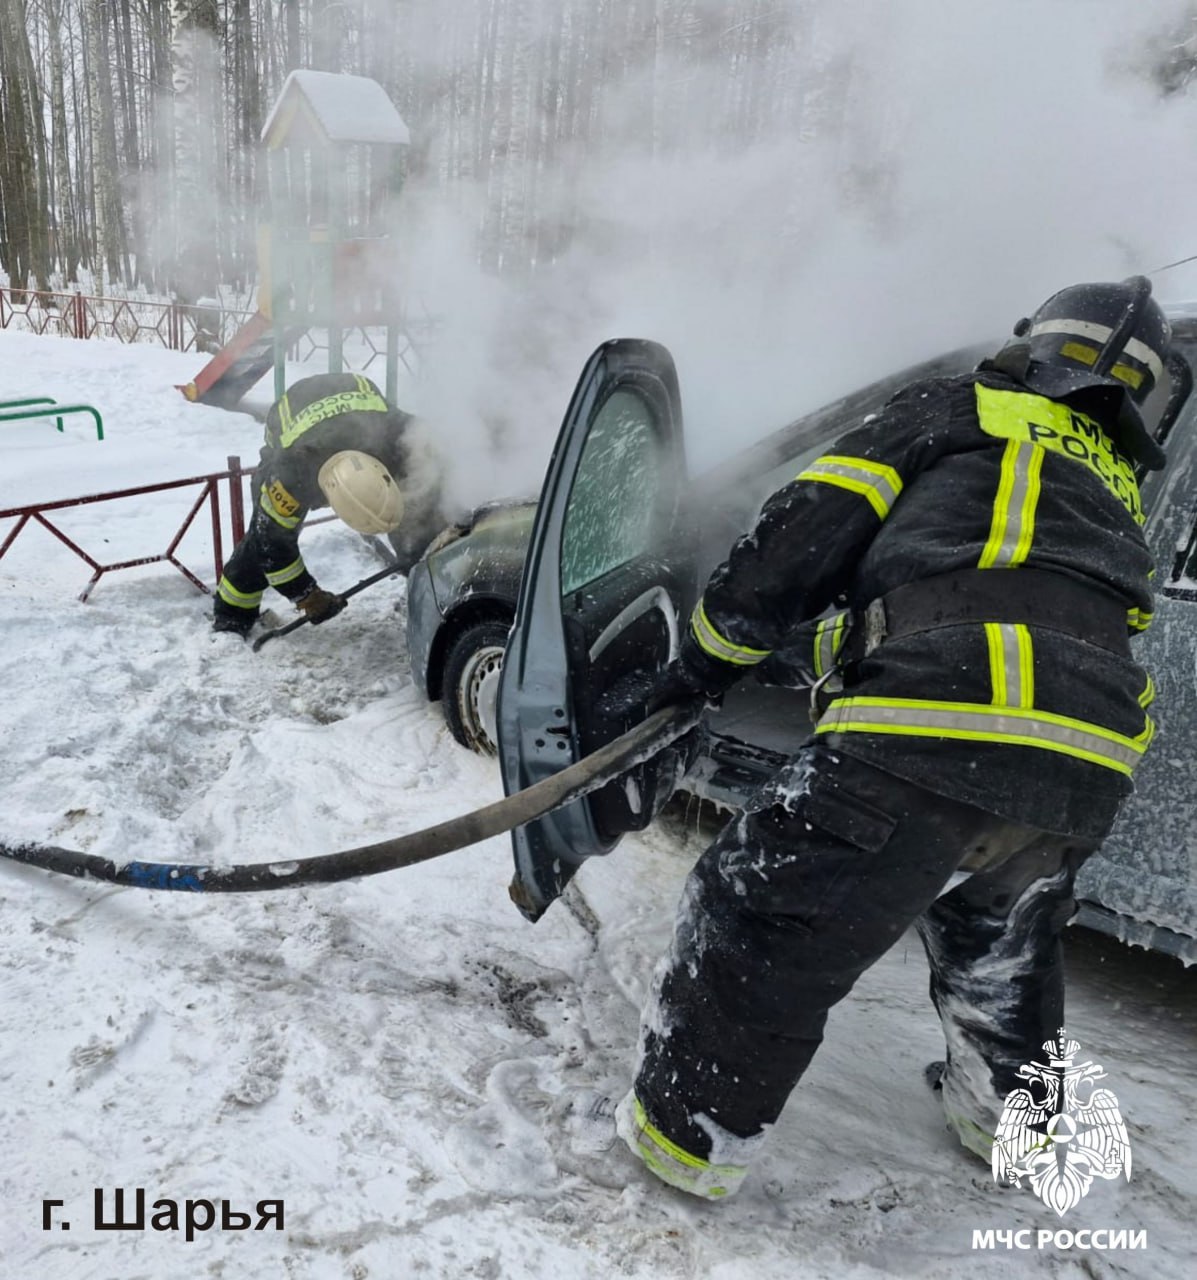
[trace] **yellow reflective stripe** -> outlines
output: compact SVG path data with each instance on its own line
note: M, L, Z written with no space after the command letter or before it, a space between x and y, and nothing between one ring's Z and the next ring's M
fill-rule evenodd
M301 522L301 517L282 514L276 505L273 498L265 484L262 484L260 492L260 506L276 523L286 530L294 530Z
M1128 610L1127 619L1128 628L1135 631L1144 631L1149 628L1153 620L1153 612L1136 608Z
M632 1098L637 1154L663 1180L675 1186L712 1198L721 1198L738 1188L747 1171L745 1167L733 1165L718 1165L691 1154L670 1140L650 1122L639 1098Z
M342 391L314 402L292 417L288 412L288 420L281 430L280 445L285 448L313 427L330 418L351 412L389 412L389 405L374 390ZM369 387L369 383L362 377L359 381Z
M259 607L263 593L261 590L254 592L242 592L233 586L226 577L222 575L217 588L217 593L221 600L230 606L249 609Z
M269 584L276 587L294 580L307 571L302 558L298 558L283 569L275 572L267 572L266 577Z
M847 456L825 455L816 460L795 478L799 481L814 481L838 486L865 497L880 519L884 520L899 496L903 486L900 475L893 467L867 459Z
M850 612L846 610L821 620L817 625L814 642L814 669L816 677L821 677L833 668L837 654L844 641L846 621Z
M1033 648L1029 629L1023 624L984 623L989 654L992 695L991 706L1010 706L1029 709L1034 705Z
M989 656L990 678L992 692L991 705L1002 706L1007 704L1006 665L1001 624L988 623L984 625Z
M293 419L290 407L288 394L284 394L278 402L278 414L280 425L280 433L285 434L290 430Z
M971 1118L964 1115L951 1112L944 1113L950 1127L954 1129L962 1145L967 1149L987 1161L991 1159L995 1136ZM1052 1139L1046 1137L1038 1143L1031 1145L1029 1151L1042 1150L1052 1145Z
M1139 705L1145 710L1145 724L1143 731L1136 737L1136 741L1142 742L1145 750L1151 742L1155 733L1155 723L1146 710L1154 701L1156 694L1156 690L1153 679L1147 672L1145 686L1138 698Z
M1038 447L1086 466L1140 525L1146 521L1133 465L1120 452L1097 421L1064 405L1030 393L995 390L978 383L974 387L979 426L987 435Z
M978 563L981 569L1017 567L1027 559L1033 539L1035 514L1041 486L1041 472L1044 453L1040 447L1010 440L1004 448L997 494L995 499L989 537Z
M1142 383L1144 376L1142 372L1124 364L1120 363L1114 365L1110 371L1112 376L1134 389L1138 389Z
M703 602L701 599L691 615L691 630L699 646L712 657L738 666L751 666L759 663L769 656L770 650L756 649L736 644L726 639L714 628L706 614Z
M1145 709L1154 701L1156 694L1154 682L1150 674L1148 674L1145 687L1138 699L1139 705Z
M1146 749L1146 740L1129 738L1098 725L1048 712L1021 708L903 698L861 697L836 699L816 726L816 733L857 732L950 738L1036 747L1084 759L1130 776Z
M1107 326L1095 322L1072 319L1060 319L1038 322L1026 336L1033 337L1043 334L1060 334L1072 337L1081 337L1105 345L1112 336L1112 330ZM1123 353L1147 366L1158 380L1162 380L1165 368L1160 357L1150 346L1138 339L1129 338L1123 348Z

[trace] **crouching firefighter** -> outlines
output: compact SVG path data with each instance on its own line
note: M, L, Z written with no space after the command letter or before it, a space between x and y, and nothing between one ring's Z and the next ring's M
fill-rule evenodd
M289 599L316 625L338 614L346 605L344 598L319 587L297 547L302 524L309 510L329 506L352 530L369 535L388 534L398 566L406 573L445 522L440 509L440 466L414 417L389 406L371 380L347 373L313 376L299 381L271 407L266 417L265 443L250 486L254 508L247 532L224 567L214 602L214 629L247 636L257 619L264 590L269 585Z
M1014 329L1014 338L970 375L914 382L767 501L756 525L708 580L676 662L663 674L654 704L717 695L756 667L773 683L816 684L818 709L814 734L718 837L693 868L643 1019L637 1077L617 1113L623 1139L662 1180L703 1197L730 1195L820 1044L828 1012L914 922L930 959L931 993L947 1042L946 1064L932 1064L948 1122L968 1149L988 1160L1004 1098L1063 1021L1060 933L1074 911L1073 878L1110 829L1152 735L1152 679L1132 658L1127 637L1149 624L1153 602L1136 467L1159 469L1165 460L1138 410L1164 376L1171 332L1145 278L1064 288ZM810 620L811 656L796 661L795 629Z

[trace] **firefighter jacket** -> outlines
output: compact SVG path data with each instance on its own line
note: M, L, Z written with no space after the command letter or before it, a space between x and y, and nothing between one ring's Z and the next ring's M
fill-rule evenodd
M1141 529L1144 520L1134 468L1093 418L1033 393L994 370L920 382L905 387L874 417L849 433L767 501L754 528L714 572L691 618L681 657L715 691L805 636L814 640L809 667L820 678L837 665L848 623L872 602L907 584L963 570L987 571L1016 597L1021 568L1048 570L1111 600L1120 645L1122 608L1131 632L1150 624L1152 559ZM1107 832L1154 730L1146 709L1154 694L1151 679L1128 655L1066 631L1011 622L996 605L992 616L889 639L838 674L843 686L827 700L814 732L842 751L929 789L1019 822L1067 835L1098 839ZM850 613L825 613L833 603L845 604Z
M316 585L298 548L299 533L309 510L328 506L317 480L322 465L340 450L358 450L378 458L397 481L404 494L404 520L392 538L393 550L406 571L444 523L439 505L439 470L412 416L390 407L373 383L359 374L316 375L300 380L270 408L265 422L265 442L250 486L254 508L247 533L231 557L217 591L223 605L242 610L257 610L265 584L296 601Z

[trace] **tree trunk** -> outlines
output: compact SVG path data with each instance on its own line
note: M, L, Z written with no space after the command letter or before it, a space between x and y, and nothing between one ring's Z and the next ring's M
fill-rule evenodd
M112 82L104 0L87 0L84 12L84 26L88 55L88 78L92 148L92 173L95 191L97 255L110 280L128 279L123 212L121 207Z
M182 303L194 303L199 297L216 291L219 279L219 230L223 205L224 172L219 160L222 148L218 135L221 82L219 56L219 15L216 0L173 0L172 56L174 121L174 230L173 291Z
M118 81L120 92L126 204L129 210L129 228L134 258L134 277L129 283L140 283L144 277L144 220L139 188L141 173L141 153L137 115L137 99L130 5L129 0L121 0L117 8L116 48L118 52Z
M3 207L0 249L4 252L1 261L15 287L25 287L31 273L40 288L48 288L49 262L49 192L42 102L28 39L28 19L25 0L8 0L0 6L0 132L4 144L0 156L0 203Z
M302 66L301 32L300 23L299 0L281 0L284 13L285 53L285 72L287 73Z
M69 138L67 125L62 38L62 16L63 0L50 0L47 4L51 70L51 119L53 162L56 200L57 250L60 265L67 282L76 282L80 257L78 213L69 157Z

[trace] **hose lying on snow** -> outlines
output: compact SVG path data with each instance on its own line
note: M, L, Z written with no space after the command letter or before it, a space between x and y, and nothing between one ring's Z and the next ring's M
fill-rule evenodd
M337 853L288 861L218 867L132 860L122 865L102 857L50 846L0 844L0 856L53 872L136 888L207 893L275 890L369 876L425 861L508 831L587 795L650 757L695 726L701 714L701 704L663 709L610 743L558 773L504 799L415 833Z

